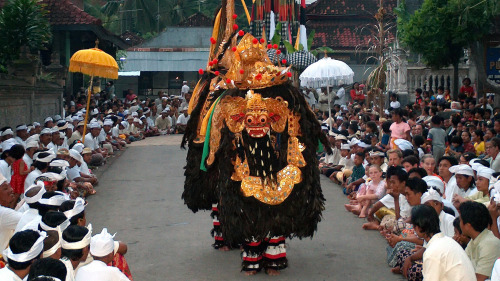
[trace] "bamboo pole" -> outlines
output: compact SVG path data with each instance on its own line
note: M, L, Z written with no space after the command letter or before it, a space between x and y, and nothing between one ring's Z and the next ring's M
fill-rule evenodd
M85 141L85 138L87 127L89 111L91 97L93 89L93 76L94 78L93 74L91 77L90 84L90 88L88 92L88 96L87 101L85 118L84 123L84 128L82 138L82 143L86 142Z

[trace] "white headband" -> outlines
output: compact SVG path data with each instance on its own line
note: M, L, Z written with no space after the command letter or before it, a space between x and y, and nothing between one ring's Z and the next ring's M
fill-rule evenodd
M63 212L65 216L69 219L70 219L76 215L80 214L81 213L85 210L85 205L86 207L85 201L80 197L78 197L75 202L74 207L70 210Z
M43 256L41 257L46 258L52 256L60 247L61 249L61 239L59 234L59 239L58 241L54 246L47 250L43 252Z
M421 204L423 204L428 201L434 200L440 202L442 202L442 199L438 192L434 189L431 188L421 196Z
M69 242L65 241L62 237L61 241L61 245L63 249L70 250L77 250L82 249L90 245L90 243L92 235L92 226L90 223L87 228L88 232L82 240L75 242Z
M45 184L41 181L38 181L37 183L30 186L25 192L25 202L29 204L31 203L35 203L42 199L43 194L46 192L44 185ZM33 188L35 188L36 187L40 187L40 189L37 194L31 197L26 196L26 193Z
M21 126L16 127L16 131L22 130L26 130L29 128L25 125L21 125Z
M34 258L38 257L43 250L43 242L46 237L47 236L45 232L37 232L41 235L40 236L29 250L26 252L14 254L11 250L10 247L5 250L4 249L3 256L15 261L21 263L33 260Z
M50 198L43 198L39 200L40 205L41 204L53 206L59 206L64 202L68 200L62 195L55 195Z
M41 220L39 224L40 226L44 231L56 231L59 233L59 237L62 237L62 233L70 224L69 220L67 218L66 220L56 227L53 227L49 226L42 221Z
M36 277L42 277L47 278L52 281L61 281L59 278L51 276L40 275Z

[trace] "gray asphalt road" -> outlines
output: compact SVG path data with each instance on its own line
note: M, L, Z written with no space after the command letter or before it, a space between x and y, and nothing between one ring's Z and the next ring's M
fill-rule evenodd
M194 214L184 206L181 197L183 185L183 168L186 152L179 149L180 136L167 136L153 138L134 144L119 156L112 160L112 164L96 172L101 178L97 194L89 199L87 210L87 220L92 223L95 232L100 232L104 226L112 233L117 232L116 239L126 242L130 248L127 257L135 281L186 280L376 280L402 280L397 276L391 274L386 263L385 242L377 233L364 231L360 228L363 221L346 212L343 205L346 201L339 188L323 177L322 184L327 203L323 221L319 224L316 236L312 239L288 241L286 248L290 266L277 277L270 277L262 273L252 277L247 277L240 273L240 254L238 250L227 252L216 251L211 246L213 240L209 233L212 222L208 212L199 212Z

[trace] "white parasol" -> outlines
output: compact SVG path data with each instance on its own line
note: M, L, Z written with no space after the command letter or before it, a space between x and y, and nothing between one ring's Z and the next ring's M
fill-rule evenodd
M329 111L331 117L331 103L329 87L353 83L354 72L352 70L346 63L325 56L325 57L307 67L299 77L301 86L317 88L322 87L327 87Z

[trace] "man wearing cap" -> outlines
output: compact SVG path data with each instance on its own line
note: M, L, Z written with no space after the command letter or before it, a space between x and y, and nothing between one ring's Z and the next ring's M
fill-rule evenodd
M189 93L190 87L189 88L188 83L187 81L183 81L183 86L181 87L181 91L180 95L182 99L184 99L186 94Z
M34 128L33 133L36 134L40 134L40 133L42 129L40 123L36 122L33 122L33 126Z
M423 194L421 198L421 204L424 204L434 208L439 217L440 225L440 229L443 234L451 238L454 236L454 229L453 222L455 217L451 215L446 213L443 211L444 207L441 196L439 192L433 188L429 188L428 191Z
M450 181L446 187L446 198L453 201L454 196L457 194L462 197L470 196L478 192L473 182L474 176L474 172L470 166L466 164L461 164L450 167L449 171L455 175L456 182L450 184Z
M107 153L108 152L103 149L101 149L99 145L99 141L97 139L101 131L101 127L98 122L93 122L88 126L90 130L85 136L85 141L84 143L85 147L89 147L92 151L93 154L91 164L95 166L101 166L104 162L105 157L107 157Z
M38 141L34 140L29 140L26 144L26 149L25 153L23 157L23 160L29 169L30 169L33 162L33 159L34 155L38 149L39 147Z
M50 149L49 145L51 144L52 138L52 129L48 128L44 128L40 133L39 139L41 147L42 148L46 149L44 148Z
M101 233L93 236L90 243L90 253L94 260L87 265L81 267L77 272L75 280L78 281L100 281L104 280L115 281L127 281L129 280L117 267L107 265L113 261L114 253L114 243L113 236L108 233L106 228L104 228Z
M453 197L453 202L454 206L458 209L461 204L466 201L473 201L484 204L488 207L490 200L489 192L490 188L490 180L494 171L490 168L483 166L479 164L475 164L472 169L476 171L476 179L475 183L476 183L477 192L471 195L463 197L456 193Z
M187 111L189 110L186 108L182 108L182 114L177 118L176 127L177 133L182 134L184 133L186 126L190 118Z
M103 126L97 138L98 141L101 146L108 151L109 154L113 154L113 146L111 142L110 141L111 129L113 125L113 121L110 119L105 119L103 123Z
M46 236L46 232L39 232L31 230L27 230L16 233L10 240L9 248L4 251L4 258L7 260L8 264L4 269L0 269L0 280L5 281L20 281L26 278L30 270L32 263L40 258L43 251L43 242Z
M73 132L71 136L68 140L68 145L72 145L75 141L83 139L82 138L82 136L84 128L84 123L83 121L79 121L76 126L76 130Z
M169 113L168 107L161 112L161 116L160 116L156 119L155 124L159 131L161 135L164 135L169 134L172 126L172 124L168 115Z
M372 164L378 165L382 170L384 174L385 172L386 174L388 166L386 162L385 164L385 153L379 150L374 150L369 153L369 154L372 159Z
M87 182L93 185L97 184L97 178L88 176L85 176L85 174L83 174L82 175L80 166L84 161L82 157L79 152L73 149L70 149L70 155L69 168L67 171L67 176L70 181L74 181L78 183L84 182L87 183Z
M49 128L49 129L53 127L54 126L53 119L52 117L47 117L44 121L44 128Z
M24 124L16 126L16 136L15 138L18 143L23 145L26 149L26 141L29 136L26 124Z

